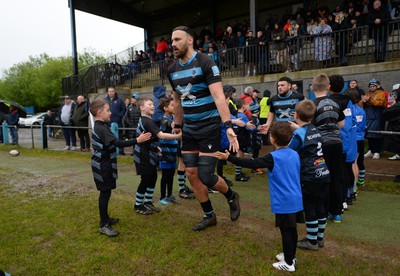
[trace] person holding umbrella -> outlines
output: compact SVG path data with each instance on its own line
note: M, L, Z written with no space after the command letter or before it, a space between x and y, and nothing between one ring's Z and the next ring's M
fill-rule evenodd
M11 134L12 140L12 144L14 145L18 145L18 128L19 116L17 108L13 107L15 106L10 106L10 111L7 115L6 117L6 121L9 126L10 136Z

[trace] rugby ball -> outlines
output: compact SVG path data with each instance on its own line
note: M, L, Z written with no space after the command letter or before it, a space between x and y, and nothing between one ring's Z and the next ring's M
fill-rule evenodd
M14 149L15 150L12 150L8 153L12 156L14 156L14 157L19 155L21 153L19 151Z

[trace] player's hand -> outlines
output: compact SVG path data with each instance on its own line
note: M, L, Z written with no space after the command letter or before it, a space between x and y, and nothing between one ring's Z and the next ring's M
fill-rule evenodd
M137 136L137 143L142 143L147 141L151 138L152 134L149 132L144 133L144 132L140 134L138 138Z
M294 122L290 121L288 121L288 122L290 126L290 127L293 131L299 128L300 126Z
M227 136L229 140L230 143L229 150L236 153L239 148L239 144L237 140L237 136L233 130L232 128L228 128L227 131Z
M173 132L176 134L180 134L181 132L181 128L173 128Z
M267 134L270 127L269 125L265 124L264 124L260 126L260 130L261 134L265 135Z
M216 152L216 157L220 160L227 160L229 156L230 153L226 150L225 152Z

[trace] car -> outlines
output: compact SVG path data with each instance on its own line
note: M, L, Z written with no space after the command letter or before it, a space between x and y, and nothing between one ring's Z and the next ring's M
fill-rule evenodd
M19 121L19 125L20 127L24 127L39 126L43 121L46 114L46 112L42 112L44 113L38 113L34 115L30 116L27 116L27 118L20 118Z

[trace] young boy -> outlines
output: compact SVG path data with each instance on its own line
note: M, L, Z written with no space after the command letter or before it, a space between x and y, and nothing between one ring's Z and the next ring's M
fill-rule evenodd
M244 99L240 98L236 101L237 112L237 119L242 120L246 125L242 127L235 124L233 128L237 136L238 141L239 145L239 148L236 155L240 158L244 157L244 153L246 149L250 144L250 134L251 128L254 128L254 125L252 125L245 113L247 105L245 103ZM250 177L245 175L242 171L241 166L236 166L235 171L235 181L247 181Z
M117 139L108 126L111 114L109 104L103 100L96 100L90 104L90 113L94 116L95 122L92 134L92 145L94 150L91 163L94 180L97 188L100 192L99 201L100 223L99 232L110 237L116 236L120 233L111 227L112 225L118 222L119 218L110 218L108 212L108 205L112 189L116 189L117 169L117 164L116 147L125 147L144 142L151 138L151 134L149 133L144 134L132 140L124 141Z
M260 121L259 119L260 109L260 105L254 102L248 107L251 113L250 123L251 122L255 127L251 131L250 135L251 139L252 157L255 158L259 157L259 152L261 148L262 142L262 137L260 132L259 131L261 127ZM259 175L265 173L259 168L251 170L253 173Z
M139 120L136 132L138 136L143 133L149 132L152 134L150 140L139 145L135 145L134 152L134 160L136 167L137 174L141 176L141 181L137 189L134 209L136 213L144 215L149 215L155 212L160 212L160 209L154 206L152 202L153 194L157 179L157 173L158 155L159 151L158 146L158 138L166 140L171 140L180 139L181 134L172 134L161 131L159 127L151 118L154 113L155 109L152 99L145 97L139 99L138 104L141 111L141 117Z
M329 171L325 162L322 149L322 137L319 131L312 123L316 109L315 104L309 100L304 100L296 104L295 109L294 118L297 125L291 123L293 127L297 128L294 133L289 145L290 148L298 152L301 163L301 182L307 233L307 237L297 243L297 247L305 249L317 250L324 245L324 234L326 223L327 211L325 210L324 203L326 201L330 180Z
M296 253L297 233L296 223L305 221L302 212L303 208L300 181L300 159L298 154L288 146L292 136L292 132L287 122L275 122L270 129L270 139L276 150L267 154L266 156L253 159L243 158L239 158L229 154L229 152L221 153L217 153L218 159L224 159L241 166L251 168L268 168L268 180L270 191L271 211L276 214L276 226L279 227L282 236L283 252L275 257L280 261L273 264L273 267L279 270L283 270L293 272L295 271L295 257Z
M327 166L330 172L331 180L329 187L329 191L325 207L329 213L329 217L336 223L341 223L342 219L341 215L343 206L343 181L342 177L343 173L342 156L342 141L339 128L343 128L345 116L339 105L334 100L327 96L328 88L330 88L330 84L328 76L324 74L318 74L313 79L311 89L315 94L316 98L314 102L317 108L313 124L317 127L321 134L323 139L322 148Z
M172 203L180 203L172 194L174 175L177 164L177 155L179 144L178 140L169 140L159 139L159 145L161 149L161 160L159 160L159 168L162 169L162 175L160 188L161 196L159 201L158 201L161 205L168 206ZM160 130L165 133L172 133L173 127L172 127L174 116L173 114L174 110L174 102L169 98L162 98L159 102L158 108L164 113L163 117L160 123Z

